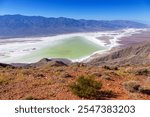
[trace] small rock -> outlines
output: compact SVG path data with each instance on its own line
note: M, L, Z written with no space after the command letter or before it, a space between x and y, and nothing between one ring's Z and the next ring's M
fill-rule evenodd
M104 75L103 74L102 79L110 80L114 81L113 80L110 76L106 75Z
M68 73L64 73L62 76L62 77L67 78L71 78L72 76Z

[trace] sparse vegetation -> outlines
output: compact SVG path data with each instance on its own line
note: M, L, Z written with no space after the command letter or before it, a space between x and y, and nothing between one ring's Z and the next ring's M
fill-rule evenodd
M99 92L99 96L101 99L105 99L114 97L118 96L111 90L104 90L106 91L101 91Z
M136 75L143 75L148 76L149 74L149 70L145 68L144 69L140 69L136 71L135 72Z
M118 67L116 66L105 66L107 65L103 66L104 69L111 70L118 70Z
M150 95L150 87L140 87L139 89L139 93L140 92L144 94Z
M93 72L92 75L95 76L99 77L103 75L99 72Z
M105 65L105 66L102 67L105 69L110 70L110 67Z
M43 65L42 67L20 68L16 68L14 69L5 67L0 69L0 99L22 99L26 100L47 99L61 99L65 100L76 99L95 99L99 100L104 99L104 100L109 99L150 99L150 90L149 86L150 80L149 75L136 75L134 72L143 69L147 69L149 72L149 66L136 66L123 67L125 66L118 67L118 70L109 70L99 66L89 66L77 67L72 65L67 67L63 66L57 67L46 67ZM130 93L135 92L134 95Z
M138 92L140 87L140 84L136 81L129 81L124 83L123 84L125 89L129 91L130 92Z
M79 97L90 98L95 98L99 89L101 89L102 85L102 83L96 81L90 78L89 78L82 76L78 78L76 83L70 86L73 93L79 96Z
M8 84L9 82L10 81L6 78L0 78L0 85L4 84Z
M0 74L0 85L7 84L10 82L9 76L10 77L8 74Z

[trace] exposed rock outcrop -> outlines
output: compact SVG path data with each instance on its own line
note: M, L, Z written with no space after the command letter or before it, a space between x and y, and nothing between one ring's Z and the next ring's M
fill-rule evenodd
M54 58L52 59L44 58L39 61L35 63L28 64L20 63L12 63L11 65L15 67L21 67L25 68L36 67L49 66L53 67L64 66L68 66L71 62L71 61L67 59Z
M88 64L95 65L125 65L129 64L133 65L142 64L150 64L150 42L146 42L139 44L135 45L119 50L118 50L107 55L102 56L98 57L95 58L88 62Z

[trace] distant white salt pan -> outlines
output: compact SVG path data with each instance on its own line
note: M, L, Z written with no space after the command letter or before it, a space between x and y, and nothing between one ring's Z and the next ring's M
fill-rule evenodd
M92 55L94 54L97 53L101 53L109 50L116 46L121 45L117 42L123 37L127 37L130 36L134 34L140 33L141 31L145 31L148 29L137 29L131 28L133 29L126 29L114 31L95 32L82 33L64 34L55 36L47 37L41 37L25 38L21 38L5 39L1 39L0 42L0 62L10 63L14 62L18 62L20 61L14 61L19 59L18 58L22 57L25 55L30 54L34 51L40 50L42 48L46 46L54 45L58 43L58 40L70 39L68 38L79 36L90 41L99 45L107 48L106 50L94 52ZM97 37L101 37L103 36L108 36L109 38L110 43L108 45L105 41L98 39L97 38ZM91 56L91 55L82 58L74 60L72 61L81 61L86 59Z

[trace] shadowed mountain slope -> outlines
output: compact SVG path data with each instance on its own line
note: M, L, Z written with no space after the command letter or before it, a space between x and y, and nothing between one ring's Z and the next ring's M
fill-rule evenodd
M110 21L100 20L87 20L81 19L79 20L61 17L59 18L49 18L38 16L31 16L13 15L3 15L5 16L0 16L0 38L6 38L19 37L38 36L48 36L53 35L66 33L83 32L95 31L112 30L126 28L141 28L148 27L144 24L143 24L131 21L121 20L114 20Z
M150 64L150 42L146 42L139 44L135 45L119 50L118 50L107 55L97 57L89 62L87 63L94 65L117 65L132 64L132 65L139 64Z

